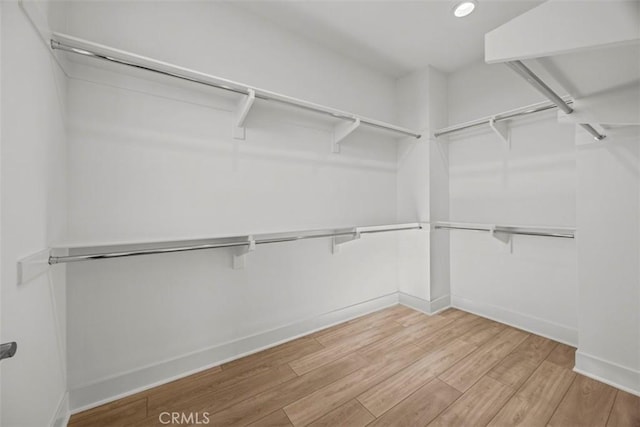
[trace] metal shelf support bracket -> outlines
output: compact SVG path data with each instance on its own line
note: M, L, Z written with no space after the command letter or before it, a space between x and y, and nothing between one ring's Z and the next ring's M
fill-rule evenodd
M334 129L332 145L332 153L340 153L340 145L342 141L358 128L361 124L360 118L356 118L353 122L349 122L341 123L335 126Z
M496 134L506 145L507 148L510 149L510 134L507 122L503 121L496 121L496 117L492 117L489 121L489 126Z
M237 249L237 253L233 255L233 269L237 270L245 268L246 264L246 259L249 252L255 251L256 247L256 242L253 236L248 236L248 245L243 246L239 249Z
M256 97L255 90L251 89L248 89L248 95L241 100L239 104L238 108L236 112L235 121L233 131L233 137L236 139L240 139L244 141L246 134L245 122L250 110L254 103Z
M496 226L492 226L490 230L491 236L501 242L504 243L507 253L513 253L513 234L501 230Z
M360 239L361 235L361 233L360 232L356 230L354 234L349 236L336 236L332 237L332 254L336 254L340 252L340 246L345 243L355 240Z

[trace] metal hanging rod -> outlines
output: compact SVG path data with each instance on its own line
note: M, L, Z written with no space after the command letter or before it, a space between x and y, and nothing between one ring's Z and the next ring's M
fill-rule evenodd
M537 113L559 108L554 102L542 102L501 113L491 116L489 116L463 123L440 129L433 133L436 138L464 130L476 127L487 125L492 121L497 122ZM564 103L571 104L574 102L568 97L562 98Z
M221 243L196 245L172 247L168 248L146 249L123 251L119 251L78 255L60 256L49 256L49 265L82 261L136 256L157 254L192 251L228 247L232 247L249 246L250 242L243 242Z
M451 223L441 222L434 225L434 229L467 230L474 231L495 232L516 235L538 236L545 237L570 238L575 238L575 230L566 228L525 227L521 226L506 226L479 224Z
M534 73L525 65L521 61L515 60L517 61L507 61L506 64L508 66L527 81L532 86L547 98L566 114L571 114L574 110L559 96ZM594 127L588 124L580 124L580 126L593 136L597 140L603 140L606 136L597 131Z
M425 228L423 223L410 223L379 226L356 227L341 229L319 230L265 234L260 237L249 235L207 239L200 239L200 242L188 241L161 242L153 244L148 243L99 245L88 246L84 248L80 247L66 248L80 251L100 247L107 248L103 251L62 256L50 255L48 261L50 265L83 261L157 254L203 250L208 249L238 247L248 247L252 245L258 245L321 238L354 236L394 231L417 230ZM125 247L128 249L113 249ZM139 246L148 246L143 248Z
M343 120L354 121L359 120L360 124L420 139L421 134L409 129L317 104L269 91L255 88L239 83L149 58L59 33L54 33L50 42L52 50L59 50L76 54L86 57L98 59L151 72L158 74L244 95L254 92L256 98L268 101L272 101L331 116Z

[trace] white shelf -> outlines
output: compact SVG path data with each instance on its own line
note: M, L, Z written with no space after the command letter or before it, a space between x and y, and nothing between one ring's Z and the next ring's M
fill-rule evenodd
M369 234L383 232L428 229L428 225L423 223L405 223L401 224L393 224L353 227L346 227L317 230L302 230L281 232L259 233L251 233L239 235L211 236L195 236L177 239L133 240L114 241L56 242L51 245L52 263L63 262L69 251L73 256L88 259L110 258L168 252L176 252L200 249L212 249L218 247L242 247L307 239L331 237L347 237L358 238L363 234ZM74 262L83 259L73 259ZM60 256L60 261L56 259Z
M147 245L177 245L190 242L205 242L218 240L241 239L245 239L250 236L257 240L269 238L285 237L295 235L307 235L324 234L331 232L343 230L356 231L362 233L372 233L386 231L401 231L405 229L413 229L419 227L429 228L429 223L400 223L398 224L358 226L338 227L328 229L301 229L286 231L265 231L252 233L242 234L204 235L196 235L177 238L166 237L166 238L120 240L100 240L90 241L64 240L53 242L49 245L52 250L83 250L87 249L130 246L131 247Z
M339 143L360 126L376 129L401 137L420 138L421 134L416 131L368 117L326 106L237 82L136 54L61 33L51 33L51 49L73 56L75 62L82 57L86 59L83 63L91 60L94 64L100 59L105 64L110 64L109 69L113 70L126 68L133 70L137 77L145 76L154 80L167 78L189 84L213 88L238 98L236 115L234 115L234 137L244 140L244 120L254 104L254 99L287 106L328 117L337 122L334 126L333 152L339 152Z

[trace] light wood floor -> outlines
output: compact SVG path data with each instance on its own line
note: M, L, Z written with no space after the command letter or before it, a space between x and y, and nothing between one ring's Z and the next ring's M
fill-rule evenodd
M395 306L194 375L73 416L69 426L160 426L170 420L170 413L159 419L161 413L179 412L191 417L193 424L220 426L240 425L263 426L486 426L640 426L640 398L572 372L575 349L499 323L454 309L430 317L402 306ZM188 425L189 418L181 418L181 425Z

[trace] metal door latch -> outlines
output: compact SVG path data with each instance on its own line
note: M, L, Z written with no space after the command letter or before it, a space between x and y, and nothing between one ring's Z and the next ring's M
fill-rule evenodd
M10 358L14 356L17 350L17 343L15 342L8 342L10 343L6 343L0 344L0 360L7 358Z

